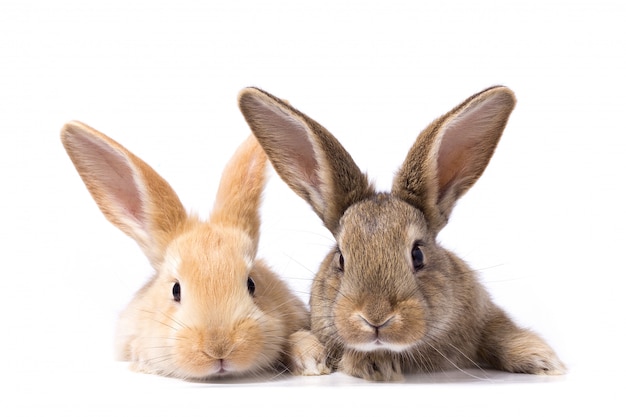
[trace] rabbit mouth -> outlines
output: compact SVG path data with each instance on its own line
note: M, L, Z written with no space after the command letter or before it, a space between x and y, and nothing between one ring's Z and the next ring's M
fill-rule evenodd
M220 375L228 374L229 372L229 370L227 370L227 364L225 360L220 358L217 364L217 370L215 373L215 374Z
M365 311L351 311L347 314L340 310L335 323L337 332L346 347L357 351L368 352L381 350L385 351L402 352L412 348L425 335L426 331L423 320L420 314L422 310L401 305L397 310L384 310L380 313L376 311L369 313Z
M225 359L216 359L211 365L205 375L205 379L220 378L226 378L237 375L244 374L248 371L245 369L239 369L231 360Z

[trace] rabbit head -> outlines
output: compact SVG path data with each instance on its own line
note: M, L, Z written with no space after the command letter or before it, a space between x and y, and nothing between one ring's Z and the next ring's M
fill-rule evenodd
M135 296L120 316L116 341L118 359L130 361L137 370L189 379L202 379L214 376L247 374L275 367L285 360L290 335L308 326L308 314L305 304L256 256L259 239L260 217L259 212L266 175L266 155L253 136L241 144L224 170L209 221L204 221L187 213L171 186L148 165L121 145L99 132L79 122L70 122L63 127L61 137L66 150L92 196L107 219L137 242L156 271L155 275Z
M560 373L564 368L554 353L538 336L520 329L494 304L469 267L461 259L437 244L437 235L446 224L456 202L481 176L494 152L516 101L510 89L496 86L476 94L430 124L418 137L396 175L390 192L377 192L340 143L322 126L284 101L256 88L246 88L239 95L240 109L279 175L297 194L308 202L335 238L337 245L323 261L313 283L310 300L312 330L326 347L330 364L349 374L375 380L397 379L404 372L472 366L489 366L514 372Z

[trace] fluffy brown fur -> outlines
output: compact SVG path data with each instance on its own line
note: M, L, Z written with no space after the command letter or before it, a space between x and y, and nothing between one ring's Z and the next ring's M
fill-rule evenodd
M515 103L514 93L504 87L493 87L471 97L432 123L419 135L396 176L390 193L377 193L346 151L326 129L287 103L259 89L247 88L240 93L239 102L242 113L278 173L292 189L309 203L336 239L337 246L324 260L314 280L310 298L312 331L326 347L329 366L354 376L375 380L398 380L404 372L428 371L479 366L535 374L561 374L566 369L554 352L539 336L514 324L500 308L494 304L467 264L437 243L437 235L447 222L455 203L480 177L493 154Z
M203 379L217 376L247 374L275 368L281 363L289 365L294 374L328 373L322 358L323 350L317 339L307 336L309 318L305 305L262 261L256 258L260 225L259 208L266 179L266 155L253 136L241 144L224 170L210 220L205 222L188 215L171 186L149 166L118 143L99 132L79 122L71 122L64 126L61 134L62 142L82 179L106 218L138 243L156 270L155 276L140 290L121 314L116 340L118 359L131 361L135 370L189 379Z

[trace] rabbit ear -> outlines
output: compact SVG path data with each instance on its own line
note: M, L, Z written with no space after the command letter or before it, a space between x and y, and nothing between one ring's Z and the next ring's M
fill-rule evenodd
M258 244L260 224L260 207L266 180L267 157L255 137L252 135L241 144L224 168L211 217L212 222L235 227L245 231L254 242L255 252Z
M89 191L106 218L138 243L152 264L156 266L160 263L165 249L179 225L186 219L186 213L178 197L169 184L144 162L112 139L82 123L74 121L67 124L63 127L61 134L62 143Z
M239 106L247 122L264 149L278 174L298 195L307 201L329 230L333 233L337 230L340 218L349 206L373 194L373 190L366 176L359 169L349 154L332 135L323 127L285 102L259 89L246 87L239 95Z
M471 97L448 113L436 120L420 134L395 178L392 193L420 209L426 216L432 229L437 232L445 225L455 203L477 180L482 174L493 154L516 102L513 92L505 87L497 86L483 91Z

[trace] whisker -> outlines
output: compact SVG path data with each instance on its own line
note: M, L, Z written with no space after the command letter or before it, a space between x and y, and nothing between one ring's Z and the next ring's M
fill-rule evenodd
M485 377L480 377L471 373L460 367L453 361L447 357L447 356L436 347L427 340L424 339L423 341L440 355L447 361L456 369L462 373L474 379L492 382L491 378Z
M455 349L458 352L471 363L477 369L483 372L483 376L484 374L486 379L491 380L488 376L487 372L477 363L473 360L457 347L451 343L448 343L448 345Z

